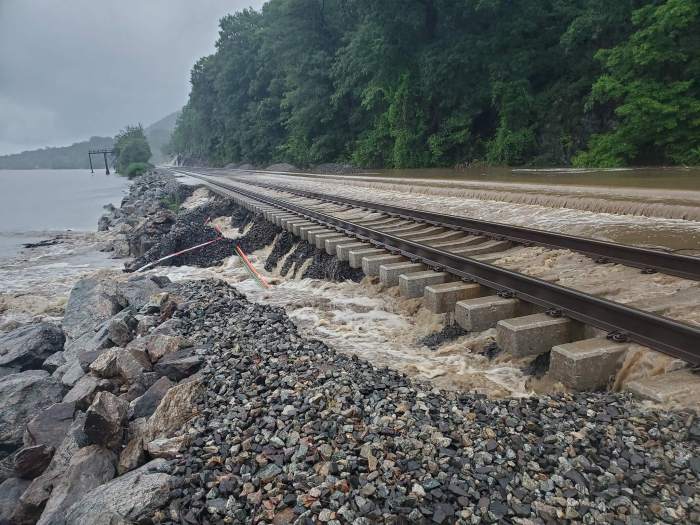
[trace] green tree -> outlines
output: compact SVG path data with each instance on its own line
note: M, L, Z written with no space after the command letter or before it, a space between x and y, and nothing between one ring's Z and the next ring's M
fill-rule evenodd
M648 5L634 12L633 20L636 30L628 40L610 49L598 51L598 57L605 67L605 73L594 83L590 104L608 104L613 106L617 121L611 130L592 137L589 150L577 156L574 163L581 166L620 166L629 164L660 163L700 164L700 17L700 0L667 0L659 4Z
M247 9L222 18L215 53L198 61L191 73L192 90L171 141L170 151L199 162L223 165L232 162L266 163L284 161L302 165L348 160L365 167L454 166L482 160L494 164L567 164L589 144L591 151L576 158L578 163L597 159L598 165L638 162L691 162L698 145L694 130L697 67L697 0L535 0L519 2L503 0L269 0L260 11Z
M116 167L118 172L124 174L131 173L135 173L139 170L133 170L129 171L129 166L133 164L144 164L148 162L151 157L151 150L147 140L142 126L140 124L136 126L128 126L117 134L115 138L114 150Z

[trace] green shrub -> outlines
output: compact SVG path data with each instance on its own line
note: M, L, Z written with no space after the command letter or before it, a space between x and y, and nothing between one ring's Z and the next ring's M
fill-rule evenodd
M127 177L131 178L143 175L145 173L150 170L152 166L148 163L142 162L135 162L129 164L126 169L124 173Z
M175 213L179 211L181 204L179 197L175 194L171 194L166 197L161 199L161 204L166 208Z

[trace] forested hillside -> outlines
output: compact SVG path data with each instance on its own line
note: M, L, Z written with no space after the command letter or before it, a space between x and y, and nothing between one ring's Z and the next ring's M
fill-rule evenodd
M191 72L192 91L170 145L172 152L217 164L239 161L258 163L285 161L303 166L341 160L368 167L450 166L467 163L614 166L636 164L700 164L700 0L270 0L259 13L250 9L222 18L215 54L201 59Z
M0 156L0 169L72 169L89 168L88 150L93 149L103 149L112 148L114 141L112 137L93 137L88 141L80 142L64 147L51 147L8 155ZM101 159L96 160L98 166Z

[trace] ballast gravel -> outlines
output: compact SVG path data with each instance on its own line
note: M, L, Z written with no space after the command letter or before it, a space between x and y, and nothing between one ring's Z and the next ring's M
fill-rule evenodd
M198 414L181 433L188 438L179 455L163 467L174 476L167 504L151 516L155 522L173 524L265 523L336 524L406 523L463 524L496 523L541 524L570 522L592 524L699 523L700 426L692 414L651 410L625 396L613 393L537 396L518 399L494 400L472 393L441 392L388 369L379 369L362 360L335 352L320 341L302 338L282 309L250 303L230 286L214 280L183 283L179 292L186 305L178 312L186 337L209 348L202 372L207 389Z

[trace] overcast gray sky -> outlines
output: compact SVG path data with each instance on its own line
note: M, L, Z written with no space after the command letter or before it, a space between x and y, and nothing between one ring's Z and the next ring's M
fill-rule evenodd
M111 136L125 125L140 122L147 126L179 108L187 101L190 68L198 58L212 52L218 32L218 21L223 15L250 6L259 8L264 0L0 0L0 155L47 146L67 145L96 135Z

